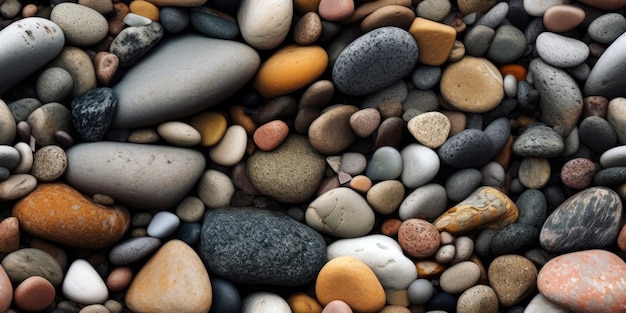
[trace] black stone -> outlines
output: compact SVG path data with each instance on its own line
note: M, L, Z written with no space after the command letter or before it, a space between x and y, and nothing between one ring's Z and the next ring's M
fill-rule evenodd
M177 231L177 238L183 241L189 245L193 246L199 242L201 229L201 223L181 223Z
M475 129L466 129L447 139L439 149L438 154L442 162L447 165L457 168L479 167L487 163L491 159L487 155L493 151L491 140L487 134L481 130Z
M235 285L227 280L217 277L211 277L212 294L213 298L209 313L240 313L241 309L241 296Z
M492 147L491 156L494 156L503 149L509 138L511 133L511 129L509 119L504 117L502 117L495 120L485 127L484 131L490 139Z
M297 222L281 212L254 208L221 208L207 211L203 223L200 241L199 254L209 270L218 275L235 283L256 284L280 286L300 286L312 281L326 261L326 244L322 236L316 231L304 224Z
M580 142L586 146L595 153L600 154L615 146L617 142L617 135L611 124L605 119L598 116L588 116L580 124L578 129L579 133Z
M111 88L104 87L102 88L96 88L88 91L73 100L71 104L72 123L77 131L84 140L91 141L97 141L101 140L109 129L118 103L117 96Z
M492 239L490 246L490 250L494 256L498 256L515 252L521 249L532 246L537 240L539 233L537 228L527 224L515 223L505 227L505 228L499 231Z
M620 184L626 182L626 167L621 166L619 167L612 167L603 169L597 172L594 178L594 184L602 186L610 186Z
M519 215L517 222L520 223L529 225L540 228L546 218L547 212L547 202L546 198L542 192L536 189L528 189L522 192L515 202L518 209Z

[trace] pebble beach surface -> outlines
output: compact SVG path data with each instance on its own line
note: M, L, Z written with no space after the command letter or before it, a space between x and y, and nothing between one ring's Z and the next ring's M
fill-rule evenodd
M626 195L626 0L262 0L0 0L0 312L99 313L426 313L541 313L626 312L626 230L623 205Z

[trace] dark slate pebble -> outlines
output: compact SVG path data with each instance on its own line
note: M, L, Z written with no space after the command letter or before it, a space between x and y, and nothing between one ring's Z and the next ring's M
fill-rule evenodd
M139 61L144 55L159 43L164 34L164 28L157 22L153 22L147 25L128 27L123 30L115 37L110 46L109 51L119 57L120 67L128 67L133 65Z
M411 80L417 89L424 90L429 90L435 87L439 82L441 78L442 72L441 67L437 66L420 65L412 72L411 76Z
M231 40L237 38L240 33L238 25L234 22L221 17L203 12L199 10L193 10L191 13L191 25L199 32L207 37Z
M528 189L521 193L515 202L518 209L519 215L517 222L518 223L526 224L535 227L540 228L546 218L547 212L547 201L543 193L536 189Z
M509 8L507 15L507 19L511 24L519 29L524 29L528 23L530 19L530 15L526 11L523 4L524 0L508 0Z
M161 245L160 239L152 237L138 237L134 238L128 239L117 244L113 247L109 253L109 261L115 265L122 265L129 264L142 259L158 249Z
M549 158L559 156L564 151L565 147L564 138L551 128L546 126L538 125L537 126L533 126L525 131L514 141L512 150L514 154L523 157L542 157Z
M536 241L539 235L539 231L534 226L520 223L514 223L497 232L497 233L492 239L490 246L491 253L495 256L498 256L515 252L519 250L533 245Z
M305 284L313 280L326 261L326 245L322 236L311 228L279 212L255 208L222 208L207 211L203 223L200 242L199 254L210 271L230 281L237 283L270 285L279 286L296 286Z
M501 117L491 122L484 130L487 135L491 141L492 151L488 157L490 158L496 155L500 151L502 150L507 142L511 133L511 129L509 121L507 118Z
M10 172L7 168L3 167L0 167L0 182L7 180L10 176Z
M436 292L431 298L425 305L427 311L439 311L452 312L456 312L457 298L453 295L448 293L442 292Z
M517 93L518 107L522 113L530 114L534 114L536 111L539 103L540 97L539 93L531 84L526 81L520 81L517 85Z
M481 172L477 169L473 168L468 168L457 171L448 177L445 184L446 193L449 199L455 202L459 202L463 200L469 196L474 190L480 186L482 180L482 176Z
M484 154L487 150L490 154L493 150L491 141L489 137L484 131L476 129L466 129L447 139L439 149L438 154L442 162L450 166L457 168L479 167L487 163L490 159Z
M177 33L181 32L187 28L190 23L190 19L188 10L184 8L178 7L163 7L160 12L160 21L163 27L167 32L172 33Z
M9 109L14 117L16 123L19 123L21 121L26 121L29 115L38 108L42 106L42 103L38 99L34 98L23 98L12 102L8 104Z
M235 285L227 280L217 277L211 276L211 283L213 298L209 313L240 313L241 309L241 297Z
M477 21L475 25L483 25L487 26L491 28L496 28L501 25L503 21L507 15L509 10L509 5L505 2L500 2L494 6L490 9Z
M189 245L193 246L199 242L201 229L201 223L184 223L186 222L180 224L177 233L177 238L183 241Z
M578 128L580 142L588 147L593 153L601 154L607 150L614 147L617 142L617 135L611 124L604 118L597 116L587 116L580 124Z
M488 258L492 255L491 250L491 243L494 237L497 235L498 231L493 229L485 229L480 232L475 241L474 248L478 256L484 259Z
M109 129L118 103L117 96L111 88L105 87L93 89L74 99L71 104L72 121L75 128L83 139L89 141L97 141L101 140Z
M604 186L612 186L626 182L626 167L621 166L619 167L614 167L606 168L601 170L596 173L593 180L595 185Z
M339 55L332 68L332 77L337 89L345 94L357 96L375 93L393 84L409 74L417 64L418 54L418 46L412 35L403 29L390 26L375 29L361 36L349 44Z
M622 219L622 206L620 198L613 190L603 187L590 187L570 197L554 210L543 225L540 234L540 242L543 248L551 252L561 253L579 250L596 249L606 247L614 242L619 232Z
M518 29L511 25L502 25L496 29L496 33L492 42L487 52L487 57L495 63L499 63L503 64L515 61L523 55L526 49L527 42L523 33Z

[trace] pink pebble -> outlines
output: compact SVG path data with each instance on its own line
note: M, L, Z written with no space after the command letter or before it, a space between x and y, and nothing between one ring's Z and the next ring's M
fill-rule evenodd
M0 312L6 312L9 308L11 304L13 296L13 288L10 280L8 276L2 266L0 264Z
M53 303L56 293L54 286L45 278L38 276L31 276L18 285L14 292L14 305L22 310L34 312L43 310L49 307Z
M572 30L581 24L585 18L585 11L579 7L572 5L567 5L556 5L552 6L545 11L543 18L544 26L548 31L560 33Z
M260 149L264 151L270 151L274 149L280 145L287 137L289 133L289 129L288 125L284 122L280 120L274 120L264 124L256 129L253 135L253 140L256 146Z
M117 292L125 290L129 286L132 281L133 273L130 267L125 266L121 266L113 269L108 276L106 282L107 288L112 292Z
M333 300L326 305L322 311L322 313L351 313L353 312L349 306L349 305L344 302L340 300Z
M344 20L348 18L353 14L354 10L354 0L321 0L318 7L318 12L321 18L325 20L335 22Z

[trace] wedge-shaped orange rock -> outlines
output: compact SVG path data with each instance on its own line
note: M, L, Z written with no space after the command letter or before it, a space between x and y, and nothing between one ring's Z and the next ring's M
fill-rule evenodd
M134 312L165 313L175 312L198 313L207 313L212 305L212 288L209 276L200 258L192 248L182 241L178 240L170 240L158 250L156 254L143 266L131 284L126 294L125 301L129 308Z
M487 186L484 186L477 189L464 200L441 215L433 224L441 231L446 231L452 234L461 234L476 229L490 228L491 229L501 229L517 221L519 214L518 210L515 204L507 195L495 188Z
M419 62L426 65L439 66L446 62L449 56L456 38L456 30L451 26L436 22L423 18L417 17L410 26L409 33L414 37L418 44L419 48Z
M334 300L341 300L348 304L354 312L365 313L380 311L384 306L386 302L386 296L383 288L373 271L362 261L354 257L348 256L343 256L332 259L321 268L316 281L315 290L318 301L324 306Z
M37 237L73 247L89 249L98 249L110 246L118 241L128 229L130 224L130 218L128 210L121 205L105 206L95 203L92 199L87 197L68 185L61 183L51 183L47 184L41 184L32 192L14 205L13 214L18 220L20 227L27 233Z

